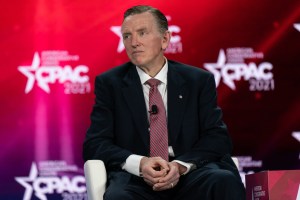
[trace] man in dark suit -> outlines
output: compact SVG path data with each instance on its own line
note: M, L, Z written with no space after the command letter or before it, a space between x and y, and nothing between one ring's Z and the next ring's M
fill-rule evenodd
M91 116L91 125L86 135L83 152L84 160L99 159L104 161L108 175L107 189L104 195L104 199L223 199L234 200L245 199L245 191L237 170L230 156L232 145L225 125L222 120L222 111L216 106L217 98L214 78L212 74L201 69L176 62L168 60L164 57L164 52L170 41L170 34L166 17L158 10L149 6L135 6L125 12L121 30L126 51L131 62L126 63L98 76L95 82L95 90L96 100ZM152 153L152 149L161 145L165 139L154 142L151 135L154 129L151 118L156 116L157 112L164 115L164 120L159 119L159 124L167 124L162 135L167 139L166 147L161 147L167 154L160 156ZM153 88L149 83L153 78L158 84L156 92L162 102L159 108L151 106L151 92Z

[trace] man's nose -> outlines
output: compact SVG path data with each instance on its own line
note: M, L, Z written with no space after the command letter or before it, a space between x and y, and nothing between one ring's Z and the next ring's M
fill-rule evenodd
M132 47L136 47L140 45L140 41L137 35L133 35L132 38L131 43Z

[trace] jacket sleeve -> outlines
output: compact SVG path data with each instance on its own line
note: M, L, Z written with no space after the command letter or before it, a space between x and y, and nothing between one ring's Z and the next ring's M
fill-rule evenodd
M86 134L85 140L83 146L83 160L99 159L103 161L108 169L109 170L120 170L121 164L125 162L127 157L132 154L131 152L118 146L114 144L114 101L113 90L110 83L100 76L97 76L95 82L95 103L90 117L91 121L91 124Z

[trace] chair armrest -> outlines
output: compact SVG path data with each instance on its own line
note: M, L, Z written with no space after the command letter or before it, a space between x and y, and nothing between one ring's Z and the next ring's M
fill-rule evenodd
M106 188L106 183L107 179L106 170L104 164L101 160L89 160L85 162L84 167L84 173L85 175L87 192L89 200L103 200L103 196Z
M234 162L237 168L238 170L239 168L239 162L237 157L232 157L232 159Z

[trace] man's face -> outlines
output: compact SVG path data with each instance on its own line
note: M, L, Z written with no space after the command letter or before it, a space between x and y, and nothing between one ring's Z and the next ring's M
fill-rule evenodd
M153 15L149 12L145 12L145 13L128 16L123 22L121 31L123 38L123 42L128 56L132 62L136 65L140 67L145 67L147 68L156 67L163 64L160 62L164 62L163 52L167 47L169 43L170 39L170 33L167 31L163 34L159 31L158 26Z

